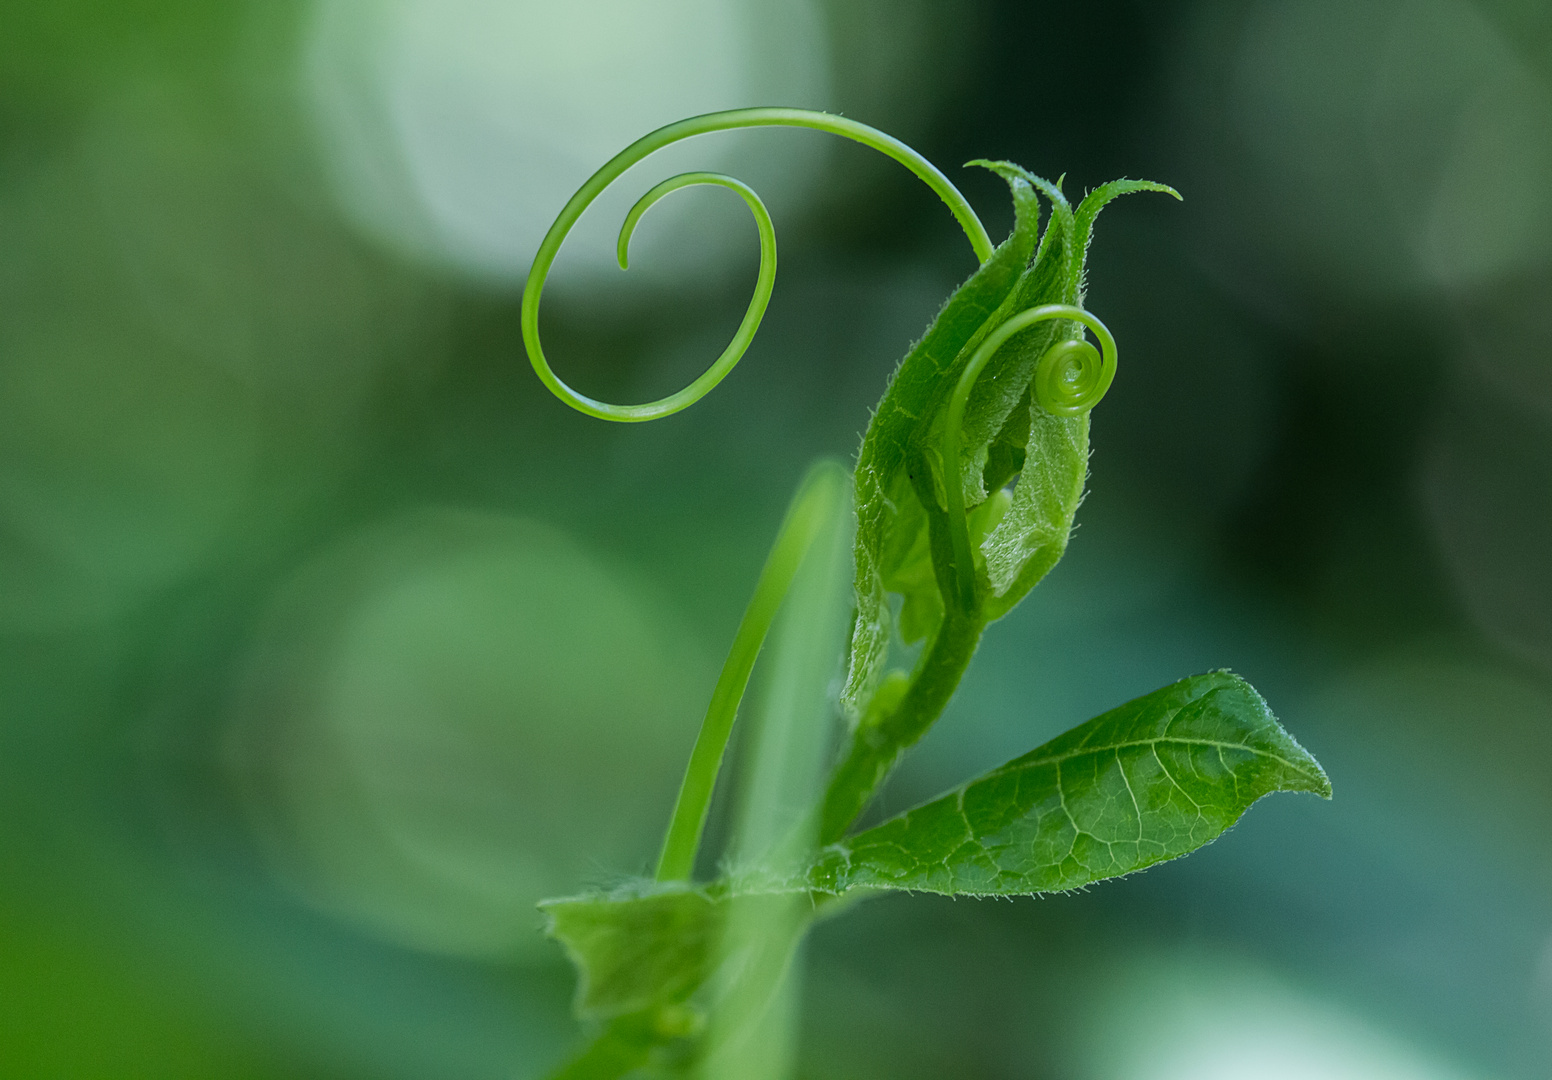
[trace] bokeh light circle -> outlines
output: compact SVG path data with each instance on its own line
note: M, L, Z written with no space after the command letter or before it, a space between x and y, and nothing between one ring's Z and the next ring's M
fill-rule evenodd
M346 214L373 236L417 260L501 287L520 282L546 228L572 191L621 146L663 124L689 115L766 100L820 108L828 96L828 42L811 0L578 0L561 6L529 0L318 0L305 44L303 90L315 121L320 149ZM700 143L663 163L673 172L692 167L732 173L755 184L777 212L813 182L821 140L787 141L739 133ZM748 236L698 198L666 207L638 240L642 272L714 272L746 249ZM631 198L624 192L590 214L558 272L619 279L609 240Z

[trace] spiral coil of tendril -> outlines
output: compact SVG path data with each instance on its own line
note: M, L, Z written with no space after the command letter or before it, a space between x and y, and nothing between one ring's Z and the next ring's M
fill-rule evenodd
M578 393L553 372L543 351L538 330L538 311L544 283L566 235L597 196L635 164L668 145L703 133L758 127L800 127L832 133L870 147L900 162L938 194L960 223L981 263L991 257L994 244L966 199L941 171L903 142L866 125L827 113L785 108L752 108L705 114L662 127L631 144L594 173L565 205L537 250L522 298L521 329L530 363L545 386L562 401L589 416L619 422L642 422L673 415L700 400L731 372L753 340L772 294L777 263L773 221L759 196L744 182L717 172L685 172L662 182L642 196L624 218L616 254L622 270L628 266L629 241L643 214L661 198L681 188L704 185L721 187L740 195L754 216L760 242L760 264L754 293L738 329L721 355L698 377L677 393L639 405L614 405ZM1046 305L1019 312L1000 325L984 340L967 365L952 396L944 428L943 462L957 461L963 415L973 385L994 354L1013 335L1041 321L1066 320L1082 324L1100 340L1100 350L1084 339L1064 339L1051 346L1037 362L1033 390L1039 405L1058 416L1077 416L1093 408L1108 390L1116 370L1116 343L1104 324L1082 308L1069 305ZM947 483L952 538L963 601L973 603L974 573L960 483Z
M1008 318L986 337L969 360L952 394L944 421L942 456L945 471L944 486L961 601L969 608L974 599L974 568L965 516L963 487L950 463L958 463L963 417L974 384L997 351L1014 335L1041 322L1056 320L1074 321L1092 331L1100 342L1100 350L1084 339L1063 339L1048 347L1037 361L1032 388L1035 401L1048 412L1065 417L1079 416L1091 410L1111 387L1117 366L1117 350L1113 336L1102 322L1086 310L1072 305L1050 304L1024 310Z
M602 402L579 393L556 376L543 353L538 330L538 310L544 282L566 235L599 194L633 165L666 146L697 135L735 129L778 126L808 128L838 135L884 153L907 167L942 198L961 225L981 262L989 258L994 248L986 230L962 194L935 166L902 142L867 125L822 112L781 108L754 108L711 113L670 124L637 140L605 164L572 196L550 228L535 255L522 299L521 328L530 362L542 383L563 402L592 417L623 422L644 422L674 414L695 403L726 377L748 348L762 319L774 285L776 254L774 228L764 204L753 190L737 179L719 173L695 172L678 175L654 187L628 212L619 237L617 253L621 267L626 268L629 240L643 213L660 198L680 188L698 185L721 186L740 195L753 213L760 236L760 267L754 294L732 342L704 373L679 392L649 403L623 406Z

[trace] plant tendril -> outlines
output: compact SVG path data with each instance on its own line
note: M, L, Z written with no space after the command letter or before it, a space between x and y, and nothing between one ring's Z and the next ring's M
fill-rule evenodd
M972 610L975 599L975 572L968 531L959 458L963 415L974 384L993 356L1011 336L1039 322L1057 319L1075 321L1089 328L1100 341L1100 350L1084 339L1066 339L1052 344L1037 361L1032 388L1034 400L1051 414L1067 417L1079 416L1091 410L1107 392L1116 374L1117 350L1113 336L1100 320L1080 307L1054 303L1025 310L1004 321L981 343L964 369L952 395L944 421L942 456L948 519L961 603L966 611Z
M678 794L655 875L658 882L690 879L720 768L741 701L762 646L805 557L816 540L849 506L851 480L848 470L833 461L821 460L810 468L788 508L717 681Z
M554 374L541 347L538 325L539 304L545 280L567 234L598 195L627 170L656 151L681 140L715 131L782 126L818 130L856 141L898 161L929 186L946 203L968 237L978 260L985 263L994 249L988 233L966 199L941 171L908 145L870 126L829 113L787 108L750 108L711 113L671 123L637 140L595 172L565 205L536 251L524 291L521 310L522 335L530 363L545 386L562 401L589 416L620 422L641 422L662 418L683 410L709 393L738 363L758 329L773 289L776 260L774 229L768 212L753 190L733 177L707 172L682 173L656 186L634 205L623 223L617 248L618 263L625 269L630 236L643 213L661 197L684 186L707 185L724 187L740 195L753 212L760 235L761 261L754 296L732 341L712 365L686 387L659 400L637 405L613 405L579 393Z

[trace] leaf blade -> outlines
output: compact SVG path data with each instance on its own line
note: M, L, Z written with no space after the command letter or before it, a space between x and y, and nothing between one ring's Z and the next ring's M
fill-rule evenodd
M1076 227L1080 245L1085 251L1091 238L1093 223L1102 209L1110 202L1122 195L1141 192L1151 192L1167 194L1179 201L1183 201L1181 194L1171 186L1152 181L1119 179L1101 185L1092 191L1082 200L1076 214Z
M1223 834L1257 799L1278 790L1307 791L1329 798L1330 784L1319 764L1282 729L1253 688L1235 675L1217 672L1185 679L1099 716L1036 750L936 800L826 849L811 878L814 887L839 893L851 888L902 889L957 895L1023 895L1070 890L1187 854Z
M702 889L676 883L548 900L539 905L547 920L546 933L562 944L579 973L574 1012L583 1019L608 1020L683 1002L702 984L722 926L723 907Z

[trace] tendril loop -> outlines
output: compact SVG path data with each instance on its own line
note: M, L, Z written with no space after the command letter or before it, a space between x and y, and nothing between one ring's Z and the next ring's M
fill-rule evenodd
M1050 413L1068 418L1090 411L1108 391L1117 368L1117 350L1113 336L1099 319L1080 307L1056 303L1024 310L1004 321L977 347L955 387L945 416L941 456L950 532L961 602L968 609L974 605L975 577L959 465L963 416L974 384L993 356L1014 335L1043 321L1062 320L1082 324L1100 340L1100 350L1083 338L1063 339L1052 344L1037 361L1032 389L1035 401Z
M543 352L538 331L538 310L544 282L565 238L587 207L618 177L654 152L686 138L717 131L774 126L806 128L838 135L877 150L904 165L941 197L959 222L981 263L989 258L994 248L987 232L965 198L940 170L903 142L866 125L827 113L785 108L752 108L705 114L662 127L631 144L594 173L565 205L537 250L523 294L521 320L524 344L532 366L543 384L562 401L587 415L619 422L643 422L672 415L695 403L713 389L737 364L756 334L773 289L776 263L775 232L768 212L756 193L743 182L720 173L686 172L656 185L633 206L623 223L616 252L622 270L627 267L629 240L643 213L660 198L682 187L705 185L725 187L742 197L754 215L760 239L760 267L754 294L733 340L711 366L685 388L659 400L637 405L613 405L581 394L556 376Z
M1108 389L1114 373L1114 355L1107 366L1099 349L1086 340L1070 339L1053 344L1037 362L1034 381L1035 398L1047 411L1060 416L1077 416L1092 409Z

